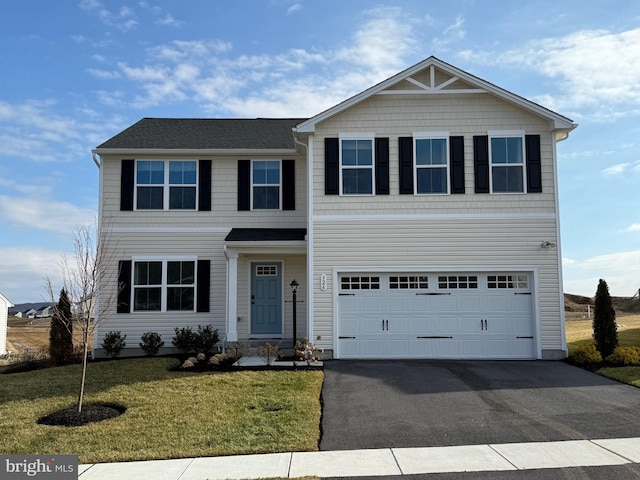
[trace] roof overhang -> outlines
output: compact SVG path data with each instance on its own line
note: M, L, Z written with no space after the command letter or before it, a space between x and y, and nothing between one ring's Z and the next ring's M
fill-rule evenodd
M233 228L225 238L225 249L245 254L258 254L263 253L276 254L306 254L307 250L306 232L306 228Z
M138 156L163 156L167 157L176 156L187 156L191 157L208 156L227 156L231 155L248 156L283 156L300 155L295 149L149 149L145 148L129 149L119 149L98 148L92 149L92 153L102 156L108 155L137 157Z

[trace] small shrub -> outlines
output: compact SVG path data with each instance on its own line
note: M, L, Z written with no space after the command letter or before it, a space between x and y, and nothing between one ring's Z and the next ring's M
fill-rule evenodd
M161 340L161 335L156 332L147 332L142 335L141 340L142 340L139 344L140 347L144 352L147 356L151 356L155 355L159 352L160 348L164 346L165 342Z
M280 357L279 345L273 345L267 342L266 344L257 348L257 354L265 363L265 364L269 366Z
M184 354L190 353L195 351L196 334L192 331L191 327L187 327L179 328L175 327L175 335L172 340L172 344L179 350Z
M206 354L210 352L214 345L218 343L219 339L218 330L213 330L211 326L207 325L203 327L199 325L198 328L198 332L195 338L195 351Z
M245 343L233 342L229 342L226 346L226 355L231 358L235 358L234 364L236 360L239 362L242 357L246 356L249 352L251 348L249 344Z
M221 368L229 368L234 365L237 360L236 358L228 354L223 354L219 353L211 356L208 362L209 365L214 367Z
M606 363L612 366L633 366L640 365L640 348L633 346L628 347L616 347L611 355L607 356L605 359Z
M583 367L594 366L602 362L602 357L600 353L593 344L591 344L578 347L570 354L569 359L572 363Z
M105 336L102 343L102 347L105 352L113 358L117 357L122 349L126 346L125 340L127 335L122 336L120 331L109 331Z

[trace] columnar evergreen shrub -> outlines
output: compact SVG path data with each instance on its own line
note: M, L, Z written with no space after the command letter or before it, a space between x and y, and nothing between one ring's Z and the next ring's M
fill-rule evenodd
M73 346L72 335L73 327L72 323L71 304L65 289L63 288L60 293L59 301L54 311L53 317L51 322L49 344L49 354L52 362L57 365L68 363L73 360Z
M600 278L595 298L595 304L593 324L594 338L596 347L604 359L612 354L614 350L618 345L618 341L615 310L614 310L609 292L608 286L605 280Z
M190 353L195 351L196 334L192 331L191 327L185 327L181 328L175 327L175 335L172 340L172 344L179 350L184 354Z
M195 348L198 353L208 354L216 343L218 343L219 339L218 330L213 330L211 326L207 325L203 327L198 324L198 332L196 335L195 344Z

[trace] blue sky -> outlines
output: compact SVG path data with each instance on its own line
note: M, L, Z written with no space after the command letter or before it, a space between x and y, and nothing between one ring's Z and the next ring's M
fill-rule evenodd
M44 276L57 280L61 258L72 250L71 235L75 225L94 224L98 198L98 171L91 158L91 149L143 117L269 117L313 115L431 55L572 118L580 126L558 148L562 244L565 292L593 296L599 278L607 279L612 295L631 296L640 286L640 4L637 0L601 2L595 1L385 1L265 0L261 1L155 0L126 2L106 0L24 0L0 4L0 289L14 304L45 299Z

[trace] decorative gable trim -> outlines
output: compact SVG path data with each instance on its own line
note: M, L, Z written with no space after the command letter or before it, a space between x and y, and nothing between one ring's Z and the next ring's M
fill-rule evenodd
M356 105L370 97L388 91L388 95L407 93L437 94L482 93L491 94L507 102L552 122L554 129L558 130L556 137L561 140L567 137L568 133L577 126L570 119L517 95L510 92L455 67L432 56L419 63L360 93L313 117L298 124L294 130L298 133L314 133L317 124L343 111ZM430 80L429 85L411 78L417 73L427 68L430 72ZM402 81L407 81L420 88L411 90L394 90L390 88ZM435 79L435 68L452 76L446 81L437 85ZM446 88L456 81L460 81L471 86L467 89L460 89Z

